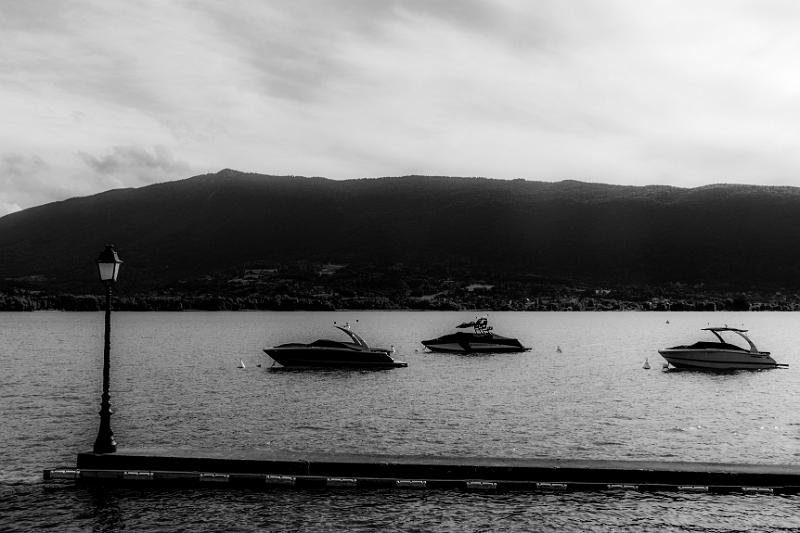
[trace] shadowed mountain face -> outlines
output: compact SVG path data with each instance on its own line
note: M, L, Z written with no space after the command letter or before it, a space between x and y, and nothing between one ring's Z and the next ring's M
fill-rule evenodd
M628 187L566 181L557 183L421 176L339 181L316 178L269 176L228 171L134 189L125 189L44 205L0 218L0 280L35 276L49 286L68 289L95 283L94 260L105 243L115 243L124 261L125 284L131 289L143 289L257 262L279 264L300 260L356 264L456 264L492 272L525 272L542 276L591 280L596 283L629 283L701 282L724 286L797 286L800 275L800 188L721 185L687 189L660 186Z

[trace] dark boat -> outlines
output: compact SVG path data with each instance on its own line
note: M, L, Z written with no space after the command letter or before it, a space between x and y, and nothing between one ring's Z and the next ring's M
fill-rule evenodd
M370 348L362 338L350 329L349 323L344 326L334 326L349 336L352 342L346 342L324 339L320 339L307 344L299 343L289 343L263 349L271 358L284 367L299 368L383 368L406 367L407 363L394 360L391 355L392 350L380 348Z
M421 342L425 347L434 352L459 353L506 353L527 351L531 349L522 345L519 340L499 335L492 332L493 328L489 326L487 318L483 317L472 321L460 324L456 328L473 328L473 332L457 332Z

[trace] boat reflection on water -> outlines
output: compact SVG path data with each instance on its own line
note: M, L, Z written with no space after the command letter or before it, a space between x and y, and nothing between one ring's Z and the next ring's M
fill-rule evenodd
M456 328L473 328L473 332L456 332L433 339L421 341L424 346L433 352L473 354L480 353L508 353L529 351L531 348L523 346L519 340L495 334L492 327L488 325L487 317L481 317L473 321L462 323Z
M710 331L717 337L718 341L699 341L691 345L682 345L658 351L669 364L679 369L728 370L754 370L778 368L785 368L789 365L778 363L770 356L770 352L759 351L751 339L745 334L748 330L726 327L705 327L702 331ZM745 340L749 348L743 348L725 341L720 332L733 332Z
M380 369L402 367L406 367L407 363L393 359L392 354L393 350L381 348L372 348L357 334L351 330L350 326L347 322L344 326L334 325L350 337L351 342L321 339L306 344L302 343L288 343L264 349L265 353L284 368L331 368Z

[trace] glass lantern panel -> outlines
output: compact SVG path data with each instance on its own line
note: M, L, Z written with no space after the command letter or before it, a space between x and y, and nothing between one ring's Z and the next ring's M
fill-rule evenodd
M98 268L101 281L115 281L118 273L118 263L98 263Z

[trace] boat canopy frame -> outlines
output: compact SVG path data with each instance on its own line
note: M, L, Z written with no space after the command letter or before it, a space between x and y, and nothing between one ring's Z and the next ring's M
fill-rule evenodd
M368 345L360 336L350 329L349 323L345 323L345 325L341 326L334 324L336 328L340 329L350 337L356 345L360 346L368 351L370 349Z
M481 335L488 335L493 330L493 326L488 326L488 317L480 317L473 321L467 322L462 323L455 327L460 328L464 328L473 327L476 334Z
M725 326L726 327L714 327L702 328L702 330L711 332L718 338L721 343L728 344L719 333L723 331L730 331L735 333L744 339L748 344L750 348L750 353L761 353L757 348L751 339L745 334L748 330L736 328L729 327Z

